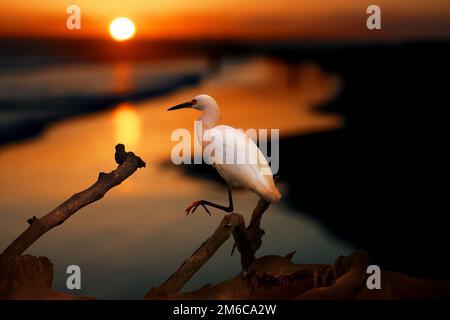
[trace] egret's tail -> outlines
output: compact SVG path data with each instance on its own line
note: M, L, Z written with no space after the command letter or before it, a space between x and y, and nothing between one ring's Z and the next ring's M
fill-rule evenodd
M270 187L259 188L254 190L258 195L268 202L272 203L275 202L279 202L282 197L278 189L273 181L272 182L269 186Z
M263 197L266 201L273 202L278 202L280 201L282 197L279 191L275 185L274 186L271 191L266 195L268 196Z

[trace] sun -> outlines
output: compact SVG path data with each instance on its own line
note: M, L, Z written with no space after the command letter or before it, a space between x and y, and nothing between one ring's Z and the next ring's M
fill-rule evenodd
M133 22L128 18L124 17L120 17L115 19L111 22L111 23L109 27L109 31L113 39L117 41L124 41L129 39L133 37L135 33L135 26Z

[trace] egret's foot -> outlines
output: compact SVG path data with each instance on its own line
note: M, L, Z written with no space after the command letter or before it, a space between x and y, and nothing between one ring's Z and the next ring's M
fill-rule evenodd
M191 213L193 214L199 206L202 206L209 215L211 216L211 214L209 210L205 204L205 202L204 200L200 200L198 201L194 201L191 205L187 207L185 211L186 215L188 215Z

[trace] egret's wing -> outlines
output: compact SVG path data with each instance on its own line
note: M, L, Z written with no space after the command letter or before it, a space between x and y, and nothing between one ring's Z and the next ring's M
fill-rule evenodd
M254 166L255 170L262 171L270 168L266 159L253 140L248 137L243 131L227 126L221 125L208 130L207 131L207 136L212 138L209 148L210 152L205 152L206 155L210 154L210 159L216 164L238 164ZM271 174L271 172L266 172L266 174Z
M271 188L273 184L272 171L266 159L255 143L242 131L233 128L228 126L218 126L208 130L207 138L211 141L205 149L205 158L210 159L210 164L213 164L220 174L229 184L248 187L253 189L260 188L261 184L265 188Z

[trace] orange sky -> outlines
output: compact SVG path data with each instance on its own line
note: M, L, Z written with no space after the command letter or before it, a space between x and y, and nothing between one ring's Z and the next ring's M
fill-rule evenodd
M419 0L371 1L351 0L343 1L321 0L296 1L292 0L230 0L222 1L200 0L54 0L29 0L25 1L4 1L0 14L0 36L67 37L108 37L108 25L113 18L126 15L136 23L137 31L136 38L196 38L203 37L218 38L222 37L241 38L304 38L313 39L370 38L374 37L397 38L450 38L450 0ZM378 4L382 10L382 32L369 32L365 27L366 9L369 4ZM78 31L68 31L65 26L67 16L66 9L69 4L80 5L82 17L82 29Z

